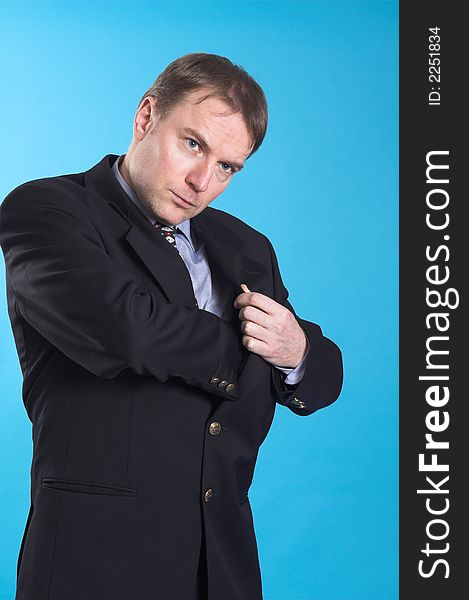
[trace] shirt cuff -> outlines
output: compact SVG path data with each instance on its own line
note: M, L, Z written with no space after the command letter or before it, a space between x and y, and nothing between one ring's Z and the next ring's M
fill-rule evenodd
M274 367L286 375L284 383L288 385L294 385L298 384L301 380L304 374L305 370L305 363L309 350L309 342L308 337L305 332L306 341L307 345L304 357L297 367L293 368L280 367L273 364Z

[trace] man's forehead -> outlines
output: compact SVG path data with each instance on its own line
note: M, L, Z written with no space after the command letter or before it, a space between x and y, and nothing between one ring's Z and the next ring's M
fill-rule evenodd
M221 117L224 123L226 118L226 122L233 121L237 121L244 126L247 132L247 126L243 115L223 98L213 92L206 92L196 91L186 96L181 102L191 110L192 114L213 117ZM233 120L228 118L233 116Z
M234 114L237 112L227 98L215 90L210 88L198 88L200 89L193 90L185 95L182 100L191 104L196 105L206 104L208 100L212 106L215 104L222 114L227 115Z
M238 147L238 151L246 157L250 154L253 142L243 115L218 94L212 90L202 89L198 89L188 94L177 104L196 109L190 111L190 115L196 117L197 123L181 122L180 125L193 132L198 131L199 135L204 137L209 145L210 139L211 129L208 122L212 117L221 117L220 123L225 130L226 127L226 133L231 135L233 142L237 143ZM233 120L228 118L233 116Z

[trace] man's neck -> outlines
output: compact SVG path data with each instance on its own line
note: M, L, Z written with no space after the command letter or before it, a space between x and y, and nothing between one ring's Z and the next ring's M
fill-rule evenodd
M127 163L127 155L125 155L123 159L124 160L117 159L119 160L118 167L119 171L123 178L132 190L133 189L134 189Z

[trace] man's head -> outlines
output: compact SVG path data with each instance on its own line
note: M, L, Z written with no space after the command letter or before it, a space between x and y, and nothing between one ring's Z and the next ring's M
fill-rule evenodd
M246 159L259 148L264 137L267 125L267 106L263 90L244 70L223 57L206 54L190 54L171 63L160 75L141 100L134 120L133 139L122 166L122 174L144 203L160 222L177 224L200 213L226 188L233 174L241 169Z

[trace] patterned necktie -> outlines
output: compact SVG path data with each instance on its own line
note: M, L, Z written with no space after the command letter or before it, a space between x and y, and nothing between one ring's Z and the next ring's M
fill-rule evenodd
M178 251L176 243L176 239L175 234L178 230L177 226L166 225L160 224L162 223L155 222L154 226L171 246L177 251Z

